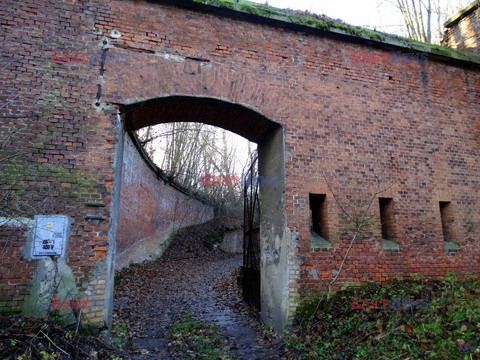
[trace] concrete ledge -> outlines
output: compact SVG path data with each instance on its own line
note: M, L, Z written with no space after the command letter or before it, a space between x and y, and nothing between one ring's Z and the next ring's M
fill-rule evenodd
M460 21L478 8L480 7L480 0L476 0L465 8L461 10L451 17L445 22L444 27L449 28L453 27L456 23Z
M330 249L332 244L327 240L322 237L316 233L312 231L311 230L310 237L310 244L312 249L319 249L326 250Z
M360 289L365 285L360 282L344 282L346 283L342 284L340 291L351 290L356 290Z
M382 246L383 250L394 251L399 251L400 249L400 245L395 242L390 240L384 239L382 239Z
M458 251L459 249L459 245L456 243L448 241L444 241L444 243L445 251L449 251L447 252L454 251Z

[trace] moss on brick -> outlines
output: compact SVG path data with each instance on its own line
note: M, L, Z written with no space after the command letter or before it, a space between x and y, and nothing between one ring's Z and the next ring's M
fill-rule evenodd
M78 194L81 193L91 192L94 187L99 181L97 175L92 173L88 173L75 169L66 169L59 165L50 166L43 163L35 163L20 159L14 163L6 166L0 172L0 184L13 184L11 188L15 195L19 197L26 195L28 191L38 191L40 188L31 188L28 182L35 181L40 178L48 178L48 182L57 184L64 183L74 184ZM58 191L61 193L65 192L71 196L74 194L69 188L65 189L59 186ZM50 191L48 188L43 191Z

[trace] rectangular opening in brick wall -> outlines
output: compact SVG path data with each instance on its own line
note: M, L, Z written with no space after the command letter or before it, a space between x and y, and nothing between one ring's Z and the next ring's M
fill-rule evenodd
M399 245L395 242L396 238L395 223L394 211L393 206L393 198L379 198L380 219L381 223L382 243L384 249L391 250L399 250Z
M390 198L379 198L380 215L381 221L382 238L388 240L395 240L395 223L393 209L393 200Z
M445 249L450 251L451 250L453 251L458 250L458 245L454 243L455 238L454 235L453 224L454 220L452 207L451 202L443 201L439 202L440 212L442 227L443 237L445 245Z
M310 238L312 248L320 248L325 249L330 247L328 232L327 207L326 194L315 194L309 193L309 200L311 215L311 220L310 218L311 226L311 236Z
M452 232L453 216L452 212L451 203L449 202L440 202L440 212L442 225L443 235L444 241L448 242L452 242L453 240L453 230Z

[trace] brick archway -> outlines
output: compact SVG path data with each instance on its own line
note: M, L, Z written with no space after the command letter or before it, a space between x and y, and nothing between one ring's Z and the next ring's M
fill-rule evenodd
M0 257L0 309L46 316L53 295L111 299L115 250L115 238L121 176L124 128L147 125L173 113L184 120L208 118L261 144L263 172L278 168L288 176L288 187L275 190L265 189L261 197L275 200L264 205L265 265L273 280L264 282L264 291L273 293L263 319L281 328L289 293L289 316L294 314L299 298L312 290L322 289L338 270L349 244L349 226L326 183L328 179L339 199L362 201L370 196L382 171L385 184L395 184L384 197L393 201L396 246L383 246L380 199L369 213L374 221L370 235L354 246L336 288L369 281L383 281L415 273L432 277L443 276L447 271L480 273L478 237L480 231L479 196L480 172L480 56L421 44L378 33L333 24L331 28L308 26L304 20L263 16L186 0L128 1L96 1L85 2L59 1L55 7L31 1L29 11L3 3L6 56L14 61L4 66L9 75L0 85L3 96L0 129L2 149L9 155L2 169L14 168L4 183L21 205L5 206L0 228L0 241L7 256ZM68 215L73 221L65 259L59 259L59 267L47 256L31 256L33 217L37 214ZM331 246L322 248L311 235L311 198L318 208L323 198ZM392 57L392 52L428 52L428 62L387 62L367 64L353 60L359 52L385 58ZM110 317L111 305L93 307L83 313L90 324L101 327ZM455 214L453 245L443 234L441 207L449 203ZM63 285L59 292L49 273L58 268ZM102 60L80 61L77 55L97 54L102 49ZM34 41L25 41L25 23L35 35ZM288 266L283 266L288 248Z
M137 130L144 127L167 122L199 122L223 128L242 136L258 144L259 162L259 176L278 176L278 184L260 186L261 226L260 235L261 257L261 289L262 317L266 324L280 331L286 326L288 317L288 262L287 258L288 252L286 229L286 215L284 203L285 184L284 136L282 126L249 107L215 98L175 95L147 100L121 107L118 121L116 153L118 162L122 158L124 137L127 131ZM112 230L109 234L110 263L115 261L116 229L119 215L112 217ZM106 299L113 299L113 278L115 266L111 263L107 277ZM116 181L123 176L121 171L117 170L114 181L117 187L114 191L113 203L120 203L120 181ZM106 314L107 325L111 323L112 304L109 304Z

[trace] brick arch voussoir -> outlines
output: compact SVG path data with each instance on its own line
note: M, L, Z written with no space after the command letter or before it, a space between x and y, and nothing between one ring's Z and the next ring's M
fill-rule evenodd
M210 65L198 66L198 73L185 72L185 65L181 60L170 61L163 60L137 68L131 67L105 80L105 101L121 105L126 115L128 130L135 130L145 126L172 121L198 121L225 128L256 142L270 129L281 123L275 120L282 108L281 87L273 82L249 76L239 70ZM187 110L183 106L190 108L190 114L186 114Z

